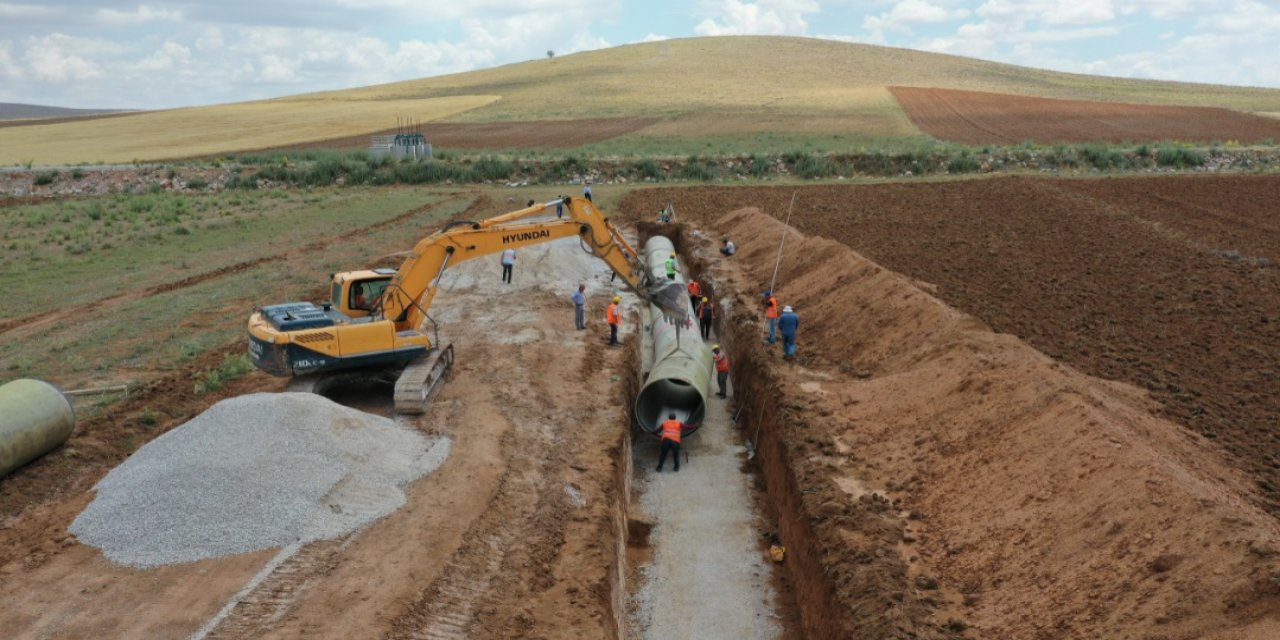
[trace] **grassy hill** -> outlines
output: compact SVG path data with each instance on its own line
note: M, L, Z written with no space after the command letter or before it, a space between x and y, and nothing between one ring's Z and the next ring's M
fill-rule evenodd
M70 118L117 113L125 111L116 109L82 109L15 103L0 103L0 121L27 119Z
M581 149L587 154L734 152L799 147L813 149L897 147L930 140L914 126L885 87L889 85L957 88L1057 98L1223 107L1255 113L1280 113L1280 90L1109 78L1053 72L939 54L805 38L745 36L683 39L631 45L451 75L266 101L130 115L99 123L89 122L0 130L0 164L113 161L169 158L293 144L387 129L398 116L428 122L503 122L642 117L659 120L630 134Z

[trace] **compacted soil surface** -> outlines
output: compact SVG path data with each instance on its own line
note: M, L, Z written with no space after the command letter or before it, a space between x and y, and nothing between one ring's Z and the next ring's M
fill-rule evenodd
M1040 143L1069 142L1156 142L1165 140L1254 142L1280 139L1280 120L1220 108L1138 104L1055 99L961 90L918 87L889 87L915 125L927 133L941 139L968 144L1019 144L1028 140Z

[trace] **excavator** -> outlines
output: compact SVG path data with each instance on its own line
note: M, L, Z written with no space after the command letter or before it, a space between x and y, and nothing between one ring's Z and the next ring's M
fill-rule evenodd
M331 300L322 303L292 302L261 307L250 316L248 349L253 365L272 375L295 377L289 388L323 393L337 385L380 379L394 383L395 411L408 414L424 413L453 360L453 345L440 345L439 326L427 315L446 270L465 261L511 249L577 236L583 249L603 260L623 281L628 289L659 307L672 321L685 321L687 296L683 285L653 278L637 252L589 199L565 197L479 221L454 221L419 241L397 271L383 268L331 274ZM558 206L564 207L563 219L530 219ZM433 329L428 336L427 321Z

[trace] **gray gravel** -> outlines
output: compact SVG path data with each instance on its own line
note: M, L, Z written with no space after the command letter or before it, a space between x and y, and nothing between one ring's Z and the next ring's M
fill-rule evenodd
M394 511L406 502L402 488L441 465L451 449L448 438L429 437L382 417L345 407L313 393L251 394L224 400L190 421L141 448L97 484L97 497L68 528L81 542L100 548L109 559L128 566L152 567L340 537Z

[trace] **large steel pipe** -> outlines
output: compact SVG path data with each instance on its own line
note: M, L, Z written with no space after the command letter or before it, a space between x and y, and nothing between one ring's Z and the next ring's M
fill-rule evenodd
M673 323L665 320L662 310L655 306L650 307L649 339L653 349L652 366L637 396L635 414L641 427L652 434L659 431L662 423L672 413L689 426L683 432L687 434L696 430L704 420L711 379L711 353L709 347L701 340L695 324ZM645 245L646 266L656 281L667 280L665 263L674 252L674 246L668 238L654 235ZM694 318L694 311L686 295L684 303L688 308L687 318ZM677 272L675 281L683 287L685 282L683 274Z
M62 444L71 434L74 424L74 410L69 400L55 387L46 382L30 379L18 379L0 386L0 478L4 476Z

